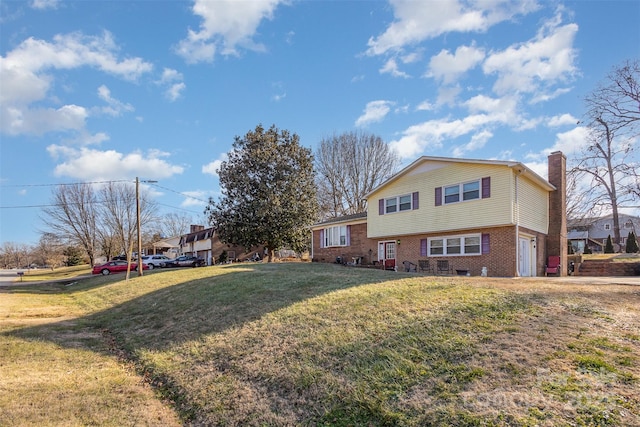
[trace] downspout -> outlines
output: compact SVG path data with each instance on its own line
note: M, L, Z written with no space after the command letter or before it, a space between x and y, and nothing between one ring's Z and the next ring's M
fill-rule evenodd
M313 263L314 255L314 242L313 229L310 229L311 235L311 260Z
M516 171L515 180L515 235L515 244L516 252L515 250L516 272L516 278L521 276L519 268L520 268L519 257L519 215L520 211L519 200L519 176L523 173L522 169Z

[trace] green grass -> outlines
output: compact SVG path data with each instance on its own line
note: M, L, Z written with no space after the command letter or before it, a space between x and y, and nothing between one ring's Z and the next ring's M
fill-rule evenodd
M25 285L0 294L0 407L0 425L211 425L441 426L571 425L571 418L584 425L611 425L640 424L640 402L636 393L640 344L632 331L638 331L640 296L628 287L611 287L611 292L564 284L561 292L550 291L545 283L474 278L442 278L308 263L270 264L264 263L149 272L125 282L120 275L94 277L71 284Z

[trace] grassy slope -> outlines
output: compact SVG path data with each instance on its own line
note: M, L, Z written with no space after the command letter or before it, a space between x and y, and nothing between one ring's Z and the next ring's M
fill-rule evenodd
M96 277L72 286L26 287L0 297L0 425L40 424L169 425L188 423L205 425L640 425L640 402L637 391L640 374L640 293L636 287L548 285L543 282L466 278L440 278L312 264L246 264L150 273L124 283L122 276Z

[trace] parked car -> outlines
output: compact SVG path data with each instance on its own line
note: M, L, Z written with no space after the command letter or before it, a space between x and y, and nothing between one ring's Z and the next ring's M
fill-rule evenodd
M97 274L108 275L113 273L124 272L127 270L127 261L111 261L106 263L94 266L92 273ZM137 263L131 263L131 271L137 271ZM149 269L149 266L143 263L142 265L143 270Z
M205 265L205 260L201 257L191 256L187 255L183 255L178 257L174 259L171 259L165 263L167 267L199 267Z
M165 267L167 262L171 259L163 255L148 255L142 257L142 262L148 265L149 269Z

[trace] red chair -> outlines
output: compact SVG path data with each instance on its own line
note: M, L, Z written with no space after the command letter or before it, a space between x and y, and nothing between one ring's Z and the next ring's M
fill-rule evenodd
M549 256L548 259L547 265L545 266L545 270L547 277L551 274L553 275L560 276L560 267L561 269L560 260L560 256Z

